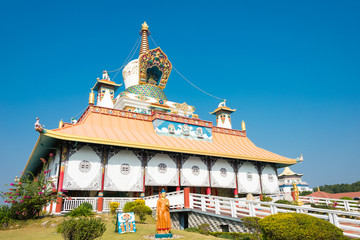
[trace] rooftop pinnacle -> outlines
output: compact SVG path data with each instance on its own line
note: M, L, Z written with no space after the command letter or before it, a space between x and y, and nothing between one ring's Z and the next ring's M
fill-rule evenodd
M140 35L142 36L140 50L139 55L140 55L149 51L148 36L150 35L150 31L148 29L149 27L145 21L142 25L142 30L141 28Z

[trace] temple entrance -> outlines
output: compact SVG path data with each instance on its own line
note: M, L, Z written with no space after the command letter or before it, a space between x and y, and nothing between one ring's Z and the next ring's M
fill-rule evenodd
M162 73L157 66L153 66L153 67L147 69L147 75L146 73L147 78L146 83L153 85L158 85L162 75Z

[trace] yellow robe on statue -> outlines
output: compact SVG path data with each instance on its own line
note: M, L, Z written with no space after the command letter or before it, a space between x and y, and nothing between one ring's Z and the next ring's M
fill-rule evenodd
M159 198L157 202L156 215L157 213L156 229L157 233L161 234L168 233L170 232L171 228L171 222L169 210L170 203L169 205L169 200L165 198Z

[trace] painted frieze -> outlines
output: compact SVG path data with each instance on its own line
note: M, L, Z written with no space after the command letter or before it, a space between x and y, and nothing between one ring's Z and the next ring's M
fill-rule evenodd
M157 119L153 121L153 125L156 133L159 135L177 137L195 140L198 140L212 142L212 129L208 127L198 126L190 124L184 123L175 122L166 120Z
M143 173L142 160L141 153L138 158L133 151L127 150L111 149L108 155L107 163L105 166L104 191L118 191L139 192L143 191Z

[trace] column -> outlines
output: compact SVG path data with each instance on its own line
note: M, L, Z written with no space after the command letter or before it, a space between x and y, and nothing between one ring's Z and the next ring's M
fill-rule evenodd
M103 148L103 152L102 157L103 155L102 170L102 174L101 189L98 194L98 201L97 212L100 213L103 211L103 199L104 183L105 173L105 169L107 162L107 152L109 152L105 149L107 148Z
M59 177L58 190L58 195L56 203L56 208L55 213L60 214L61 212L63 201L62 195L63 193L63 183L65 167L65 163L68 158L69 155L67 143L64 143L62 148L61 155L61 161Z

